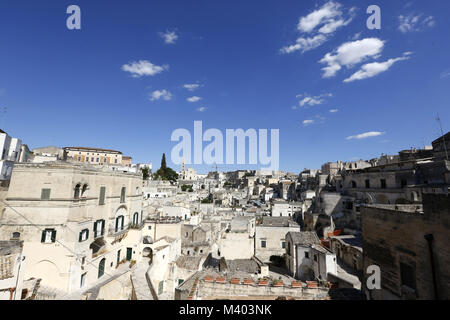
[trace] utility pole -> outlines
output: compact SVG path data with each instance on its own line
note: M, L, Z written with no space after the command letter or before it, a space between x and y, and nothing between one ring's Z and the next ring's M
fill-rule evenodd
M444 149L447 162L449 160L447 148L444 134L442 127L441 118L440 120L439 114L437 114L437 118L436 119L439 124L442 137L443 141Z

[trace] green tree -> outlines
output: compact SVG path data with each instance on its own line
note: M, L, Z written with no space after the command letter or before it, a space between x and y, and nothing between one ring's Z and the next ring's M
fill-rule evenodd
M155 179L165 180L169 181L174 182L178 179L178 175L174 170L169 167L167 167L166 162L165 153L163 153L161 162L161 166L156 172L154 176Z

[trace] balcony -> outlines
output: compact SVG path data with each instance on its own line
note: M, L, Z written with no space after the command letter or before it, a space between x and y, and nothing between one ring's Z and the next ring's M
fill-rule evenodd
M145 221L142 221L142 222L135 224L137 223L131 223L130 225L130 229L140 230L144 227Z
M113 237L119 237L127 233L130 228L131 224L124 224L123 227L118 227L116 230L115 226L113 227L109 227L108 232L108 236Z

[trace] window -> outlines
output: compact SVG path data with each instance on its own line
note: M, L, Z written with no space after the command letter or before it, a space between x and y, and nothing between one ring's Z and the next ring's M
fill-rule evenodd
M15 232L12 234L12 238L15 239L19 239L20 237L20 233L19 232Z
M98 278L102 277L104 273L105 267L105 263L106 259L104 258L99 262L98 273Z
M286 244L285 241L283 241L282 240L281 245L284 250L286 248Z
M317 259L317 255L314 255L314 261L316 261L317 263L318 257Z
M403 285L415 290L416 289L415 272L413 267L409 265L402 263L400 263L401 283L402 287Z
M121 215L116 218L115 227L115 232L116 232L120 231L124 229L124 216Z
M357 185L355 181L351 181L351 187L353 188L357 188Z
M94 233L94 238L96 238L104 235L105 224L105 220L101 219L94 222L94 229L93 227Z
M401 188L402 188L406 187L407 183L407 180L401 180Z
M79 234L79 242L82 242L88 239L89 237L89 230L87 229L83 229Z
M81 275L80 288L83 288L85 284L86 274L88 273L84 273Z
M96 160L97 164L99 162L99 158L97 156Z
M262 248L266 248L266 241L264 240L261 241L261 246Z
M306 252L305 250L305 258L309 259L309 252Z
M87 195L88 185L86 184L84 184L82 188L81 196L84 197L88 196Z
M386 180L384 179L380 179L381 188L384 189L386 189Z
M42 190L41 188L41 200L50 200L50 195L51 189L47 188L43 188Z
M370 181L371 180L367 179L365 181L365 186L366 188L370 188Z
M126 187L122 187L121 190L120 203L125 203Z
M105 198L106 188L105 186L101 186L100 188L99 205L104 205L105 203Z
M136 213L134 213L133 218L133 223L134 225L138 225L139 221L139 215L136 211Z
M160 281L158 287L158 293L159 295L163 293L164 287L164 281Z
M46 229L42 231L41 240L42 243L54 243L56 239L56 230L54 229Z
M80 195L80 192L81 186L82 185L78 184L75 186L74 195L74 199L78 199Z

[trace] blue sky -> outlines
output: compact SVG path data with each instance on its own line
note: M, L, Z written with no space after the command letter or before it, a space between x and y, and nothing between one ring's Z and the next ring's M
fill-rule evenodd
M381 9L381 30L368 30L366 9L372 1L148 1L39 1L5 0L0 3L0 38L3 44L0 53L0 107L7 107L6 117L0 122L3 129L13 136L20 138L32 148L50 145L65 146L92 146L117 149L133 157L134 162L152 162L157 169L163 151L168 157L175 143L170 141L171 132L179 127L193 131L193 120L203 120L203 128L232 128L280 129L280 169L297 172L305 168L317 168L326 161L369 159L384 153L396 154L399 150L426 145L439 136L436 113L440 114L445 132L450 128L450 20L450 2L445 0L425 1L376 1ZM66 7L76 3L81 9L81 30L67 30L66 25ZM194 167L203 172L211 170L211 165ZM198 88L190 92L185 86L198 83ZM202 98L195 102L186 101L193 96ZM237 166L222 166L222 170L232 170Z

